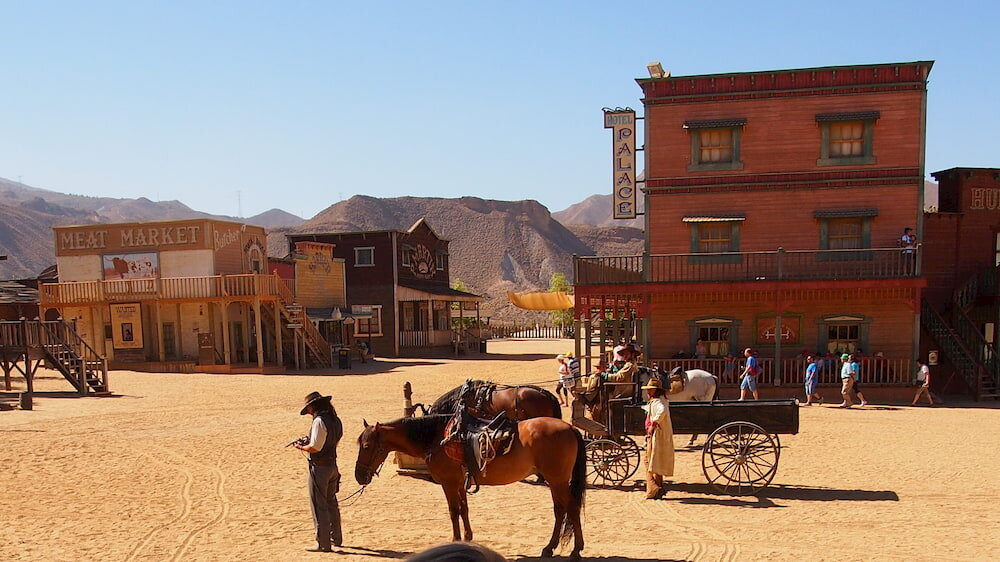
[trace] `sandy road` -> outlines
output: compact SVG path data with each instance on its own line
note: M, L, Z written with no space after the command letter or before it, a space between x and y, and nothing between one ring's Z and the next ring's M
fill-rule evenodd
M471 376L512 383L555 379L552 357L571 348L567 341L491 342L487 358L428 360L384 360L360 366L349 375L192 375L113 372L112 384L117 398L77 398L55 394L38 397L34 411L0 411L1 467L7 487L0 499L5 541L0 541L0 560L317 560L325 556L302 551L312 538L303 457L282 445L307 430L309 420L297 414L303 397L313 389L332 394L348 434L340 446L343 495L354 491L353 468L362 421L389 420L402 414L402 383L412 382L416 399L427 401ZM1000 552L1000 462L1000 408L950 402L947 408L934 409L884 405L861 411L819 406L801 409L801 434L782 437L781 465L771 489L758 498L717 495L704 485L699 452L678 437L677 473L664 500L647 502L639 490L589 489L585 520L586 556L604 560L687 560L728 561L761 559L876 560L985 560ZM345 546L336 560L397 559L450 538L444 495L434 483L397 475L389 464L359 500L344 509ZM477 540L513 559L534 560L551 531L551 504L546 487L521 483L482 491L471 499L471 517ZM37 385L41 391L66 392L68 384L45 372Z

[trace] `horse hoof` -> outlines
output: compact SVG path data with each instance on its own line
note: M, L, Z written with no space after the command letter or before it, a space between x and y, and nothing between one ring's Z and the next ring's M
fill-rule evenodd
M543 549L540 556L545 558L549 558L553 557L553 549L551 548L547 548Z

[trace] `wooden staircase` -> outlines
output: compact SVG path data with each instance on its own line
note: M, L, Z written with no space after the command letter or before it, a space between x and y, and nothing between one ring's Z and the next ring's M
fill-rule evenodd
M997 296L998 267L986 269L971 278L954 292L951 305L941 314L925 300L921 303L921 322L924 328L938 344L972 391L976 400L1000 399L1000 361L997 357L995 344L986 340L978 325L969 316L970 311L983 296L992 297Z
M14 361L23 360L26 366L25 373L34 372L30 365L31 361L44 359L47 365L61 373L81 395L95 394L100 395L109 393L107 360L93 349L76 331L72 325L64 321L34 321L4 322L0 332L0 347L7 358Z
M294 332L298 331L305 344L305 359L307 366L318 368L328 368L332 366L331 346L308 318L302 306L295 302L294 295L281 279L276 277L279 298L276 302L276 308L281 316L280 320L284 350L294 357ZM265 308L264 317L270 316L271 312ZM301 326L301 328L288 328L288 324ZM271 316L270 321L275 320Z

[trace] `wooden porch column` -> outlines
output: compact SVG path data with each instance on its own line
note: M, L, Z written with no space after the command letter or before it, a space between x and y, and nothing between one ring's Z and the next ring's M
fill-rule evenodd
M229 325L228 304L225 300L218 303L221 309L223 349L223 355L224 361L227 365L231 363L231 353L229 331Z
M276 359L279 366L283 365L283 348L282 341L281 318L281 314L278 301L273 301L274 321L275 338L276 352Z
M176 317L175 328L176 332L175 337L176 355L179 359L184 357L183 344L183 339L184 329L182 324L181 303L176 303Z
M243 301L240 301L239 304L241 312L242 324L242 334L243 348L240 353L240 362L245 363L250 363L249 348L249 319L250 305Z
M263 368L264 364L264 357L263 340L261 314L261 302L259 296L255 298L253 305L255 316L256 339L257 349L257 363L259 368Z
M161 362L165 362L164 336L162 326L162 315L161 304L159 300L156 300L154 308L154 316L155 328L157 336L158 360Z

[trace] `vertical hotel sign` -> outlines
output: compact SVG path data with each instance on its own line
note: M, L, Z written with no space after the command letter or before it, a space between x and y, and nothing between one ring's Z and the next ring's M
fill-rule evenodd
M636 209L635 138L635 111L628 108L623 109L619 108L614 110L604 109L604 127L612 129L613 133L613 219L634 219L637 215Z

